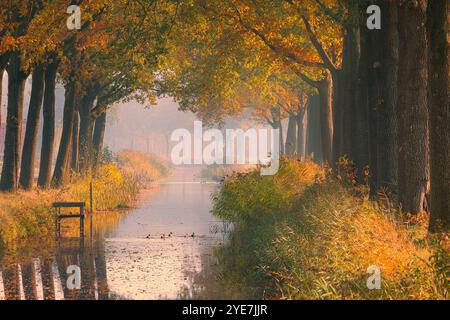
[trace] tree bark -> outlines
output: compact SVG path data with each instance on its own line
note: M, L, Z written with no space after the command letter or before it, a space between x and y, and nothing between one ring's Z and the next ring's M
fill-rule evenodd
M278 129L279 131L279 142L280 152L280 156L284 156L285 155L284 140L283 129L282 125L281 120L275 120L275 129Z
M43 107L43 121L42 140L40 160L40 165L38 181L38 186L41 188L47 188L50 186L51 176L51 172L53 161L54 138L55 134L55 94L56 78L58 66L57 62L54 61L47 65L45 73L45 83Z
M20 177L20 181L19 182L21 187L27 190L32 188L33 181L34 177L36 146L39 128L40 116L43 98L44 86L44 66L40 64L36 66L32 76L32 88L28 112L25 136L22 154Z
M2 104L3 82L4 68L0 68L0 128L1 130L2 118L2 107L1 102Z
M382 62L382 50L381 46L384 39L382 37L381 30L370 30L368 33L368 46L369 50L368 61L368 108L369 130L369 174L370 198L375 200L379 189L378 180L378 156L379 136L377 124L379 110L380 110L383 99L381 86Z
M286 139L285 148L286 155L290 158L294 158L296 153L297 139L297 124L295 115L290 114L289 117L287 135Z
M8 70L8 96L7 119L5 141L4 155L1 179L0 182L0 190L7 191L15 191L18 187L18 180L20 157L21 137L22 129L23 107L24 89L27 76L22 69L21 57L19 52L14 52L11 57L7 70Z
M66 85L65 98L63 120L63 127L60 145L58 153L53 176L52 181L52 185L58 187L62 185L67 181L68 175L69 160L72 136L73 128L73 121L75 112L75 108L76 92L77 90L75 81L71 81Z
M92 155L93 151L92 147L93 125L94 127L93 119L91 115L91 111L96 97L93 88L90 88L86 94L82 98L79 106L80 124L79 133L79 137L78 141L79 145L78 155L79 159L79 169L82 174L86 174L90 170L92 163Z
M71 169L75 172L79 172L79 157L78 153L79 147L79 115L77 111L75 110L73 126L72 131L72 140L71 161Z
M7 66L12 52L10 51L8 51L1 54L0 55L0 70L5 70Z
M332 80L332 99L331 97L332 105L333 125L332 148L332 160L330 163L331 167L335 168L340 159L343 154L343 131L344 121L343 117L344 113L343 106L343 95L345 86L344 75L343 70L336 70L331 72Z
M428 75L429 85L428 104L430 116L430 172L431 188L430 223L429 228L430 232L449 231L450 227L450 115L449 92L449 45L447 38L449 24L448 20L449 6L449 0L430 0L428 4L427 15L427 25L429 44L429 60Z
M356 104L354 118L354 124L355 128L354 137L354 151L358 182L362 184L366 182L365 171L369 163L369 133L368 102L368 67L370 50L368 32L370 32L365 25L360 29L360 56L358 68L358 74L356 94Z
M408 0L401 3L399 7L399 54L398 91L397 110L399 154L398 161L398 167L399 201L404 212L408 212L414 214L420 212L424 207L429 178L428 133L427 88L427 45L425 24L426 20L426 0Z
M355 88L357 87L358 64L360 56L359 30L358 26L350 25L345 29L342 75L342 102L341 106L342 110L342 128L341 155L346 155L349 159L353 161L355 160L354 149L354 130L354 118L356 106Z
M381 90L381 100L377 110L377 141L378 145L377 150L377 186L389 194L394 196L397 192L397 160L398 156L396 111L398 63L399 58L398 53L398 31L397 27L398 23L397 3L390 1L381 1L382 15L381 44L377 44L381 49L381 64L380 68Z
M306 149L306 156L312 156L312 158L316 163L321 164L323 160L322 153L322 138L321 133L320 110L320 99L318 95L313 95L308 97L307 118L307 126Z
M281 119L281 109L279 105L275 107L270 109L271 114L273 121L271 124L273 128L274 129L278 129L279 131L279 148L280 148L279 152L280 156L286 155L285 154L284 141L282 124Z
M300 107L300 105L296 116L297 130L297 158L303 161L306 157L306 144L308 124L308 112L307 107Z
M322 145L323 161L332 167L333 163L333 156L332 145L334 133L332 101L333 83L328 72L326 77L320 82L318 88L320 100L320 119L321 125Z
M94 125L92 120L90 111L92 106L93 101L89 103L85 101L81 103L79 112L80 116L80 129L78 143L79 143L78 150L79 163L80 171L85 175L89 169L91 165L92 141L92 136Z
M93 141L94 157L93 161L94 171L102 161L102 155L104 142L104 138L106 126L106 112L104 112L96 119L95 124L93 137Z

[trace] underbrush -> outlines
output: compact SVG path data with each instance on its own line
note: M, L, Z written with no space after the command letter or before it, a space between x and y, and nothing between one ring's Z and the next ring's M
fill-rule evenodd
M227 178L219 191L213 198L214 205L213 212L217 217L233 222L234 228L228 244L216 250L220 266L219 276L222 288L228 288L230 296L274 299L449 299L450 258L448 245L441 240L427 237L425 223L410 223L400 216L389 203L376 203L369 201L364 188L357 189L326 173L318 166L310 162L303 163L291 161L283 162L277 176L262 177L257 170L247 174L237 174ZM374 271L381 270L381 289L369 289L367 283Z
M71 183L60 189L54 189L42 190L37 188L30 191L20 191L16 193L0 193L0 250L2 245L9 245L18 240L34 237L46 237L54 233L54 211L51 203L58 201L85 202L89 210L90 184L92 180L93 198L93 206L94 212L98 210L111 210L131 207L135 201L139 190L155 179L168 175L169 169L162 161L147 155L140 155L136 152L132 153L119 153L120 161L102 164L97 170L95 177L88 177L82 178L74 176ZM136 166L135 159L147 159L147 164L144 160Z

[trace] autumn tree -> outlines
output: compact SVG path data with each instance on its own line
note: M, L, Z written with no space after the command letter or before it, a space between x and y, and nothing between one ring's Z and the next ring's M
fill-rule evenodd
M35 162L41 110L44 103L44 132L47 139L43 139L43 147L45 151L52 138L48 134L49 121L48 117L49 101L49 94L54 94L54 83L48 80L54 78L56 82L55 51L55 47L60 43L63 38L65 27L63 23L66 17L65 12L67 4L63 1L42 2L40 9L30 22L29 29L33 31L25 34L22 41L23 44L22 49L26 61L32 73L32 86L27 118L25 135L23 145L19 183L21 188L27 189L31 189L34 176ZM53 162L49 158L49 166ZM41 173L45 173L44 169Z
M80 52L83 60L79 68L79 81L83 84L78 88L80 97L76 107L79 113L79 121L78 140L72 135L77 132L76 121L71 123L67 122L67 133L72 132L71 142L72 150L76 150L78 163L71 166L79 168L82 174L89 173L96 154L102 150L96 150L102 143L105 118L105 113L108 107L119 101L137 100L143 103L154 103L157 92L154 85L155 76L158 66L158 56L165 53L165 35L170 31L170 27L175 18L177 2L165 1L159 1L157 7L152 7L156 4L150 1L132 4L125 2L119 2L113 8L106 7L104 16L98 21L92 20L91 27L80 35L78 47L75 51ZM57 161L53 178L55 185L60 184L61 177L67 175L66 160ZM69 144L64 143L60 148L60 155L68 154ZM99 117L97 132L94 137L94 124ZM78 147L74 146L78 142Z
M226 15L232 19L260 45L265 46L291 67L296 74L305 82L318 90L321 98L321 105L322 137L323 152L325 160L330 164L335 163L332 154L334 130L333 111L333 105L337 103L334 98L339 90L338 86L333 86L333 76L337 74L341 46L339 32L335 32L340 29L340 25L321 12L321 8L313 1L298 3L290 1L261 2L237 1L229 1L229 11ZM313 28L313 23L319 23L322 27L319 38Z
M7 14L6 25L3 24L1 48L2 64L7 64L6 69L8 73L8 105L7 114L4 158L0 183L0 190L12 191L18 188L22 123L24 90L25 84L29 71L24 60L24 53L21 49L22 41L28 30L29 25L35 15L42 7L41 1L33 1L29 4L19 2L15 3L4 1L1 3L3 14L2 13L3 20Z

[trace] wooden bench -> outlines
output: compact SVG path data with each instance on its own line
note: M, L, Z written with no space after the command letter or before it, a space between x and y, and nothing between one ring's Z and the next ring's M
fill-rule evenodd
M54 202L52 207L56 209L56 222L55 220L56 228L56 236L58 239L61 235L61 220L71 218L75 218L80 219L80 238L84 238L84 232L85 204L84 202ZM61 208L74 208L78 209L78 213L61 214Z

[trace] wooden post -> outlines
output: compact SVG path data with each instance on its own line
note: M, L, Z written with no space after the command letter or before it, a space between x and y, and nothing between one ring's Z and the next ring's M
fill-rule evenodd
M93 184L91 179L90 184L90 212L92 215L93 211Z
M55 222L55 237L56 239L59 238L58 225L59 223L58 219L59 221L58 216L58 212L56 213Z
M80 237L83 238L84 236L84 207L80 207Z
M91 179L90 184L90 209L89 207L90 213L90 218L89 216L90 222L90 234L91 240L92 242L93 234L93 199L93 184Z

